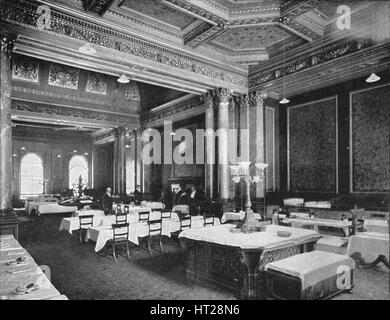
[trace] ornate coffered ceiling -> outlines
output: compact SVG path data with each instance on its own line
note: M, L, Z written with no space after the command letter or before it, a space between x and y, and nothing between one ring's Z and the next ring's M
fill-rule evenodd
M323 0L298 1L264 0L149 0L142 1L134 0L115 1L106 15L108 19L111 14L129 21L141 20L149 26L149 36L156 37L165 37L166 41L171 41L186 48L190 48L213 57L221 57L229 63L248 65L257 64L262 61L267 61L270 55L275 55L280 52L274 45L283 41L283 46L294 47L321 38L331 18L316 10ZM273 46L273 50L268 49Z

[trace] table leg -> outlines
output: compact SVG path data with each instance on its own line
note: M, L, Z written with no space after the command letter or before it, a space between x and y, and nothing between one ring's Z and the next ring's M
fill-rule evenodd
M241 298L244 299L253 300L259 298L265 298L266 293L264 283L265 285L265 279L261 279L262 275L260 275L258 270L260 262L261 252L248 252L244 251L242 254L241 261L245 267L246 273L243 280L243 285L241 289Z

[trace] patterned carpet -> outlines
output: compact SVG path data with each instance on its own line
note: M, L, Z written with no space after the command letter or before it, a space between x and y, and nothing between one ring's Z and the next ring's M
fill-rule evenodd
M164 244L165 253L162 255L157 244L153 257L148 252L138 247L131 247L131 261L124 255L119 257L116 264L109 249L99 255L94 252L92 243L88 243L81 246L79 242L71 238L69 234L57 231L61 221L61 217L47 217L23 222L20 228L20 242L29 252L39 265L48 265L51 269L51 278L53 283L58 290L72 300L109 299L153 299L176 300L180 299L227 300L238 299L232 293L203 285L188 282L185 277L185 254L167 238ZM378 272L374 269L368 270L358 269L355 278L356 286L351 294L343 294L333 298L340 300L367 299L389 299L389 273Z

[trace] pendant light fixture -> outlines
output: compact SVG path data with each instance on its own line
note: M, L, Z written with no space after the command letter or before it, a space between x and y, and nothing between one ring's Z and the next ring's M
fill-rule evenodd
M130 82L130 79L124 74L122 74L117 80L117 82L122 84L126 84Z
M381 78L377 75L375 74L374 70L374 66L375 62L372 62L372 72L368 78L366 80L367 83L373 83L379 81ZM370 29L372 45L371 46L371 57L373 54L374 39L373 35L372 20L372 15L370 15Z
M96 54L96 50L93 48L91 44L87 42L87 43L82 46L79 48L79 52L84 53L82 54L92 55Z
M285 51L283 51L283 58L284 72L282 80L283 88L283 92L282 90L283 96L283 98L278 102L281 104L288 104L290 101L286 98L285 93L285 80L286 70L285 55Z

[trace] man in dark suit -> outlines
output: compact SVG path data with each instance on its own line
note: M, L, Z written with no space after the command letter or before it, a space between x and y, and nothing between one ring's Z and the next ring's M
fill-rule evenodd
M142 199L142 195L140 185L137 185L135 190L134 193L134 200L135 204L139 205L141 203Z
M187 204L189 207L191 216L192 215L198 215L199 213L199 207L202 200L201 194L197 191L194 185L191 186L191 191L188 197L187 198Z
M110 187L109 186L106 190L106 192L103 197L102 200L102 205L105 215L109 215L112 214L113 210L112 211L113 200Z
M184 188L185 188L183 184L181 184L179 189L175 192L173 201L173 205L175 205L186 204L184 200L186 194Z

